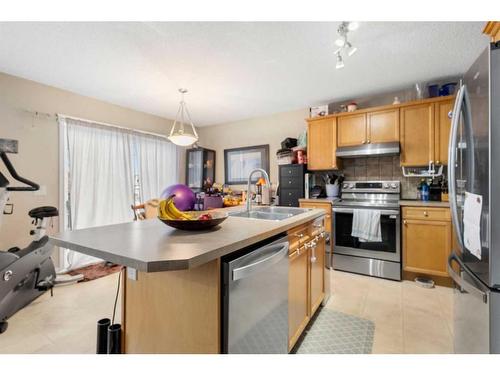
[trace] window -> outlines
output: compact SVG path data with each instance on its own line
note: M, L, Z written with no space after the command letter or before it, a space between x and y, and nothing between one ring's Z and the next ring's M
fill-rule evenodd
M62 171L64 184L62 191L63 222L61 228L69 230L127 222L133 220L132 204L159 197L165 187L178 181L178 148L163 137L67 117L59 116L61 140L63 147ZM100 260L81 254L71 252L62 257L65 262L64 268L77 268Z

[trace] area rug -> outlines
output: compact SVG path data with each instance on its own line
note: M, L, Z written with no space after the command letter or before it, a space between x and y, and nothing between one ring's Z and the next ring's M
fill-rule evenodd
M372 352L375 324L371 321L329 309L322 308L308 325L302 337L295 347L294 353L299 354L369 354Z
M101 263L95 264L80 268L68 272L69 275L74 276L82 273L84 276L84 278L78 282L84 282L94 280L114 273L118 272L122 269L121 265L112 264L107 262L103 262Z

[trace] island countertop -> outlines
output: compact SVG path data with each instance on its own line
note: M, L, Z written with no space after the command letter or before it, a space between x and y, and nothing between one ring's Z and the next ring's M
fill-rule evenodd
M261 220L230 216L219 226L211 230L196 232L178 230L167 226L157 219L153 219L120 224L97 227L59 233L50 237L50 242L55 245L82 253L100 258L113 263L119 264L145 272L158 272L193 268L245 247L249 246L300 225L308 222L324 215L324 211L319 209L311 209L306 212L281 221Z

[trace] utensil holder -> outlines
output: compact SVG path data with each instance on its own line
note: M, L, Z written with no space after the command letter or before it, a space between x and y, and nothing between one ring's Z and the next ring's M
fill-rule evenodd
M97 335L96 354L107 354L108 328L110 327L111 323L110 319L106 318L102 319L100 319L97 323Z
M121 324L113 324L108 327L107 349L107 353L110 354L121 354Z
M339 185L331 184L325 184L326 192L327 197L337 197L339 194Z

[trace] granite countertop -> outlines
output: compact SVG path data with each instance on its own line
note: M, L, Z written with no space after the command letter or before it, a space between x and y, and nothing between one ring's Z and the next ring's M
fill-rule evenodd
M324 211L320 209L311 209L306 212L281 221L274 221L253 219L230 216L218 227L212 230L193 232L178 230L167 226L157 219L153 219L128 223L90 228L59 233L50 237L50 242L54 245L66 248L145 272L155 272L193 268L245 247L249 246L324 215Z
M400 200L399 202L400 206L404 206L429 207L450 207L449 202L441 201L429 201L413 200L409 199L411 200Z

